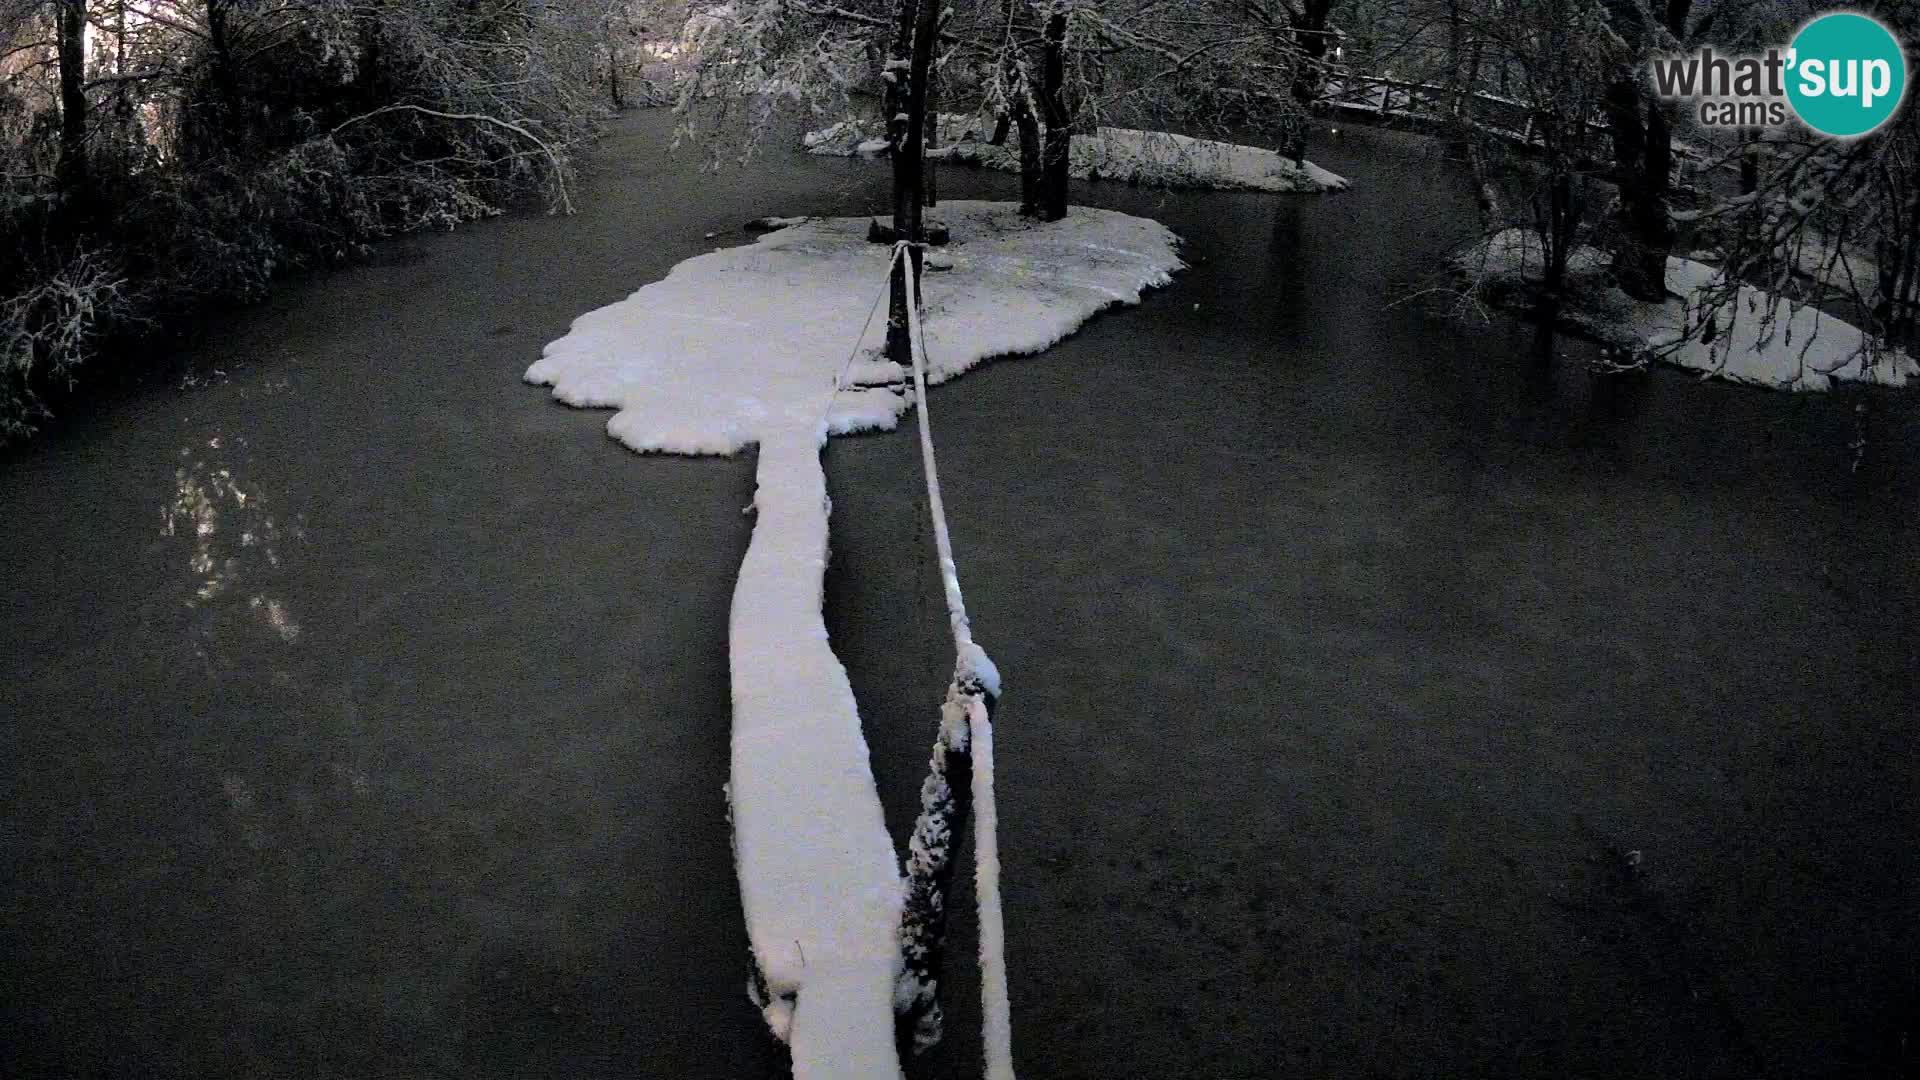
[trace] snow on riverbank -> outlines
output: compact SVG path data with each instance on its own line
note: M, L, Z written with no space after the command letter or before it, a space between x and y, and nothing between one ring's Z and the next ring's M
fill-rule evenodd
M1674 257L1668 259L1667 288L1676 295L1663 304L1629 303L1621 323L1648 343L1657 356L1689 369L1711 372L1732 381L1792 390L1827 390L1835 380L1861 381L1901 386L1920 373L1913 358L1897 351L1874 360L1865 334L1856 326L1809 306L1797 305L1752 286L1740 285L1737 300L1714 313L1704 305L1710 288L1719 282L1719 270L1697 261ZM1718 324L1711 341L1703 341L1706 321L1711 313Z
M1543 241L1537 233L1529 229L1509 228L1484 238L1454 257L1455 267L1463 272L1501 284L1537 283L1544 279L1546 262ZM1579 245L1569 255L1567 269L1570 278L1602 273L1609 263L1604 253L1590 246Z
M1663 303L1640 302L1594 280L1590 289L1577 290L1571 320L1616 346L1733 381L1776 389L1827 390L1836 380L1865 381L1900 387L1920 375L1920 366L1906 353L1892 352L1873 360L1865 333L1846 321L1746 284L1739 287L1737 299L1715 313L1716 331L1705 334L1709 300L1720 280L1718 269L1692 259L1669 257L1666 284L1670 297ZM1535 285L1545 276L1540 237L1524 229L1508 229L1488 238L1456 258L1456 269L1493 285ZM1607 258L1595 248L1581 246L1569 257L1569 277L1594 279L1606 269Z
M616 408L608 433L634 450L725 455L758 444L756 525L734 594L730 640L734 716L730 797L739 878L750 940L769 994L763 1010L776 1033L791 1042L796 1077L896 1078L893 1014L902 883L893 843L885 830L856 706L843 668L830 649L821 612L830 508L818 452L829 434L892 428L910 402L886 387L836 386L857 339L862 349L847 383L897 381L899 367L876 357L884 339L884 307L861 339L861 326L883 288L890 248L865 242L868 218L808 219L744 245L692 258L623 301L581 316L525 375L571 405ZM1172 233L1154 221L1078 207L1059 223L1033 224L1006 204L949 201L935 212L955 238L923 280L931 379L942 382L991 356L1044 350L1108 305L1139 302L1142 289L1166 284L1179 265Z
M1160 187L1279 192L1337 191L1350 186L1348 180L1307 161L1302 168L1273 150L1161 132L1105 127L1094 135L1075 134L1070 147L1069 172L1076 178L1114 180ZM955 114L942 114L940 147L929 156L1013 172L1019 169L1017 144L991 145L976 118ZM806 135L803 142L810 153L832 156L878 155L887 149L886 139L876 126L848 120Z

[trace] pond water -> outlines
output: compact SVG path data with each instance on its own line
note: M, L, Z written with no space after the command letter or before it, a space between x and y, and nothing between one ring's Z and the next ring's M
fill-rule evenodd
M1177 194L1082 184L1077 199L1163 219L1184 237L1190 269L1139 308L1108 313L1043 357L992 364L937 392L934 416L957 553L977 631L1008 679L997 744L1016 1053L1028 1077L1889 1074L1912 1064L1916 1007L1915 565L1920 427L1908 397L1860 392L1793 397L1656 373L1596 378L1575 344L1542 361L1530 329L1501 315L1454 319L1431 289L1442 253L1475 230L1460 171L1418 136L1343 128L1312 155L1356 184L1335 197ZM776 1077L784 1067L744 995L747 962L723 814L728 728L725 612L749 527L752 460L638 458L603 437L606 414L561 408L518 374L576 315L621 297L767 213L854 213L884 205L884 166L776 153L717 176L664 152L670 117L645 113L618 125L572 219L523 216L383 246L376 259L223 319L149 381L0 460L0 1023L0 1075ZM861 701L890 825L905 837L949 661L913 441L901 433L836 441L826 454L835 512L828 622ZM977 1007L961 956L949 1040L914 1075L977 1076ZM946 169L944 195L1005 198L1013 178Z

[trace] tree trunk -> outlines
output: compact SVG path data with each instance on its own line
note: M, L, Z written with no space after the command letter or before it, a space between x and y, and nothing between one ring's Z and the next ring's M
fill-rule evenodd
M1066 14L1056 9L1049 17L1045 27L1041 102L1046 126L1044 146L1041 220L1056 221L1066 217L1067 209L1072 131L1071 120L1065 97L1065 48Z
M1010 124L1018 129L1018 159L1021 188L1020 214L1025 217L1038 218L1042 212L1041 182L1042 164L1041 136L1029 70L1017 47L1011 47L1002 53L1002 78L1009 89L1004 112L997 119L992 145L1003 145ZM1002 15L1009 26L1015 26L1018 14L1027 8L1023 0L1002 0Z
M908 120L904 155L909 168L907 175L912 231L900 233L918 243L922 240L920 207L923 197L927 166L925 154L933 77L932 60L937 38L940 0L921 0L917 5L912 44L907 102ZM922 251L916 247L911 254L916 283L922 259Z
M1758 129L1746 129L1741 132L1742 146L1740 169L1740 193L1744 195L1754 194L1758 190L1760 179L1760 146Z
M1328 50L1328 19L1332 0L1304 0L1298 14L1289 18L1299 59L1290 90L1301 115L1289 132L1284 152L1298 167L1304 165L1309 111L1318 93L1324 68L1324 58Z
M379 22L374 19L367 19L361 23L359 30L359 51L355 81L361 111L369 111L382 105L380 68L382 63L381 34Z
M1463 16L1461 9L1461 0L1449 0L1447 8L1448 28L1448 89L1451 100L1451 111L1456 122L1464 114L1465 108L1463 64L1465 54Z
M1614 254L1613 270L1620 287L1632 297L1656 302L1665 299L1666 261L1672 249L1674 234L1667 204L1673 160L1671 122L1662 104L1645 93L1645 75L1638 70L1622 73L1606 90L1605 101L1625 226L1621 243ZM1666 0L1659 14L1663 28L1676 37L1683 37L1693 0ZM1628 42L1638 48L1649 39L1640 8L1623 8L1617 28Z
M620 61L618 48L610 33L608 46L609 60L609 84L612 107L617 111L626 108L620 80Z
M1664 196L1671 155L1670 131L1656 105L1650 105L1646 121L1642 121L1640 79L1626 76L1607 85L1604 102L1612 144L1624 228L1614 254L1613 271L1620 288L1632 297L1655 302L1665 297L1665 262L1671 243Z
M905 273L912 273L918 283L922 262L922 204L924 169L924 140L928 83L940 0L901 0L899 28L904 32L905 50L898 38L889 70L894 77L888 86L889 115L893 168L893 224L896 238L913 242L906 259L897 265L891 280L887 349L888 358L910 369L912 358L907 322ZM897 64L902 51L907 52L905 71Z
M1571 178L1564 168L1555 168L1549 187L1549 203L1545 234L1546 245L1543 287L1538 314L1543 326L1549 328L1557 321L1565 289L1566 273L1577 225L1572 204Z
M1912 350L1920 341L1920 325L1915 318L1920 308L1920 244L1914 238L1916 222L1920 222L1920 187L1912 191L1904 207L1893 207L1890 235L1881 242L1876 253L1878 277L1876 302L1872 312L1884 329L1884 336L1888 344Z
M929 153L939 147L939 75L937 69L930 69L924 110L926 129L925 148ZM922 182L923 206L930 208L937 206L937 162L923 153L923 165L924 173Z
M1672 125L1665 105L1651 97L1647 101L1647 135L1641 189L1643 196L1635 229L1639 241L1640 275L1650 285L1648 296L1661 301L1666 295L1666 268L1675 237L1669 205L1673 164Z
M919 5L916 0L897 0L893 41L890 45L884 77L883 107L887 134L895 164L896 186L899 173L899 161L904 147L908 117L907 104L914 32Z
M914 25L919 6L916 0L897 0L895 34L888 53L883 100L892 166L892 232L896 240L913 238L918 206L906 151L907 107ZM910 371L912 366L907 311L907 290L901 264L896 264L890 278L889 311L886 345L888 358Z
M61 0L58 15L57 37L61 109L60 154L57 169L60 188L69 200L83 200L89 186L87 99L85 89L85 66L84 39L87 22L87 6L84 0Z
M230 0L220 0L207 5L209 40L213 53L216 84L221 98L221 121L219 129L223 144L230 151L241 144L241 103L229 24Z
M1043 214L1042 182L1043 156L1039 123L1023 80L1013 103L1013 117L1018 130L1021 185L1021 212L1024 216L1038 218Z
M134 139L132 132L134 113L132 83L123 79L115 86L115 119L123 139ZM125 76L128 72L127 29L127 3L117 5L115 16L115 76Z
M1468 63L1464 81L1463 94L1465 106L1469 113L1478 106L1478 87L1483 51L1481 38L1475 36L1470 38Z

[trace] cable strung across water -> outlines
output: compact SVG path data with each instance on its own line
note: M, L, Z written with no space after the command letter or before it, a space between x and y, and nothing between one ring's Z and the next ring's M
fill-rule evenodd
M930 510L956 656L955 682L965 693L972 774L983 1028L983 1046L987 1080L1015 1080L1011 1048L1010 1005L1006 979L1004 929L999 884L996 805L994 801L992 727L987 697L999 695L999 677L990 660L973 640L958 579L938 477L929 419L924 335L918 311L917 283L909 258L905 278L906 308L921 447ZM911 243L903 240L896 244L893 264L905 258Z

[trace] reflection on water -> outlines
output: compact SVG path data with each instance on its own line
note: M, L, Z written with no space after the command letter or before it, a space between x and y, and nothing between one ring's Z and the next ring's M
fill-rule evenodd
M214 437L181 450L168 500L162 507L160 537L178 543L186 570L184 608L192 615L195 656L227 667L216 647L237 617L258 639L262 632L286 646L297 643L302 626L285 601L271 594L287 548L305 543L305 515L281 516L263 486L243 479L236 470L245 467L246 439ZM244 637L234 643L244 647L252 642Z
M278 461L267 467L244 436L206 432L178 452L160 513L158 534L167 585L153 610L169 656L178 658L185 680L204 684L210 695L197 700L194 708L232 738L195 776L216 790L226 809L227 837L242 860L230 865L231 903L248 904L301 868L287 853L301 849L296 840L370 783L358 759L328 760L339 750L310 724L327 714L312 708L312 688L303 668L313 658L291 647L310 643L293 599L310 595L312 566L301 558L308 544L306 515L295 508L300 489L288 487Z
M286 643L291 644L297 640L300 630L298 623L289 615L281 601L254 594L249 601L250 608L261 612L266 621Z
M222 788L230 811L238 824L240 838L251 851L259 852L272 848L275 843L268 818L260 806L260 793L246 777L239 775L228 775L222 779Z

